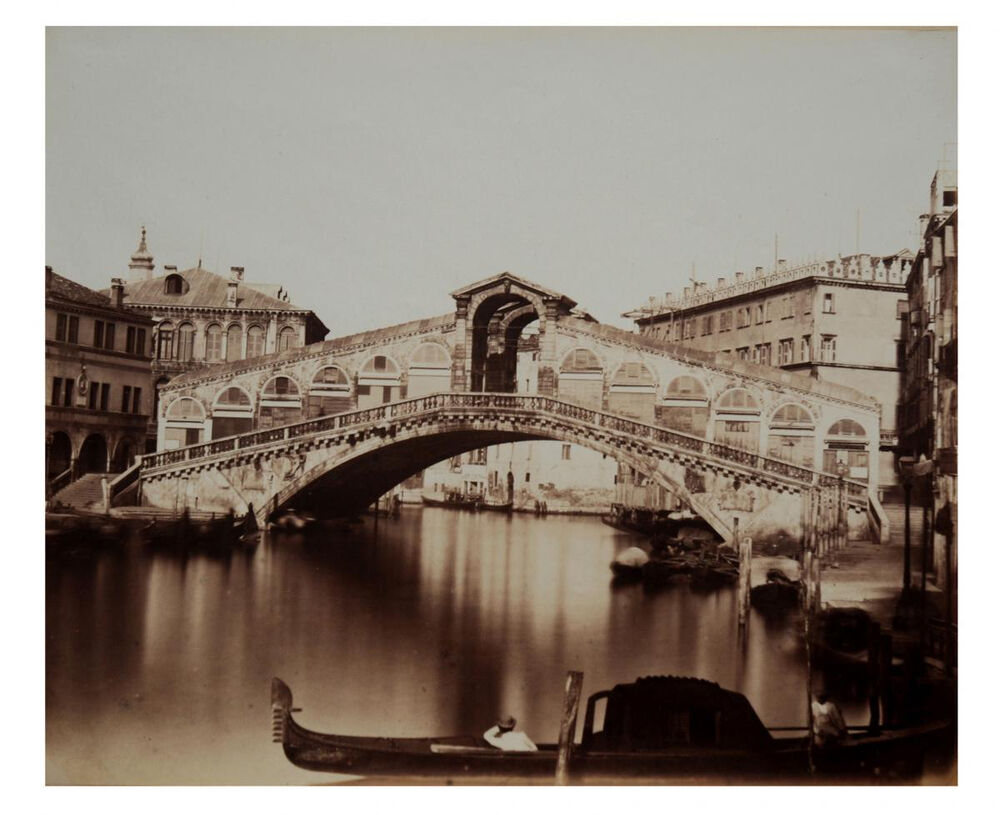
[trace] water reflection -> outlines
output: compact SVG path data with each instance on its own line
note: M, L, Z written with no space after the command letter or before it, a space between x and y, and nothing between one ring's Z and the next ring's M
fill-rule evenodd
M276 674L291 684L307 727L341 733L411 735L482 732L499 712L512 712L536 741L556 740L565 670L584 670L585 694L644 675L666 673L704 677L745 693L766 723L787 725L805 722L804 658L796 622L768 622L754 614L745 648L737 640L733 588L700 593L683 584L648 593L639 585L611 588L608 562L632 541L592 519L513 517L427 509L404 511L400 519L338 535L265 541L255 552L221 557L153 555L137 543L84 563L52 561L47 573L47 726L49 783L313 783L327 778L293 768L270 740L268 682Z

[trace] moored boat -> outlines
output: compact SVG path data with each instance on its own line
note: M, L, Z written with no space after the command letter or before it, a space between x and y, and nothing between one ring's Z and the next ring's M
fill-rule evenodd
M810 749L806 728L796 728L802 735L786 735L787 727L771 732L761 721L745 697L701 678L649 677L590 695L586 705L582 739L570 749L570 771L573 781L608 778L668 779L675 777L735 780L809 780L811 767L824 780L835 778L884 782L914 780L922 770L925 751L954 732L949 722L938 722L875 734L861 733L837 745ZM543 743L533 752L503 752L476 735L419 738L370 737L327 734L306 729L295 720L291 689L275 677L271 693L273 737L293 764L310 770L378 776L419 775L443 779L454 776L519 778L554 774L559 750L557 744ZM603 701L603 716L596 715Z

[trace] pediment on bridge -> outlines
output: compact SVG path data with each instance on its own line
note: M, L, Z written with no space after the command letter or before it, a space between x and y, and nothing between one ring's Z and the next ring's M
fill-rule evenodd
M568 312L577 305L576 301L561 293L547 288L536 283L517 276L505 271L461 288L451 292L451 296L456 299L465 298L488 292L508 292L515 287L527 291L543 300L554 299L560 301L561 306Z

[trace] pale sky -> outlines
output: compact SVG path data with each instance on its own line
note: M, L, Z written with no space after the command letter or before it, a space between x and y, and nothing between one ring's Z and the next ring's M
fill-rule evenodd
M956 142L956 32L843 29L146 29L49 29L47 37L46 260L58 273L98 289L124 274L144 223L159 272L164 264L204 267L227 275L230 265L243 265L249 281L283 283L297 305L314 309L336 335L451 311L450 291L504 269L566 293L603 321L629 325L617 315L667 291L681 291L695 266L700 281L773 264L775 232L781 257L791 260L854 253L859 208L862 251L878 254L915 246L916 219L927 207L929 183L947 144Z

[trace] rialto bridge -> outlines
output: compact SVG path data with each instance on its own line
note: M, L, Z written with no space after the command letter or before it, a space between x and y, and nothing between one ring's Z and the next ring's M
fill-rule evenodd
M439 460L490 444L533 439L558 439L610 454L643 478L673 492L727 537L735 517L750 535L799 534L801 492L842 478L853 526L864 527L878 509L869 457L878 450L879 409L875 400L849 388L713 354L702 353L598 323L566 296L505 272L453 292L453 313L344 337L276 354L195 370L174 379L160 391L157 452L142 458L137 473L142 504L242 512L251 504L261 517L283 506L310 507L331 515L359 512L399 482Z

